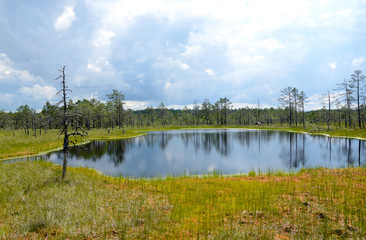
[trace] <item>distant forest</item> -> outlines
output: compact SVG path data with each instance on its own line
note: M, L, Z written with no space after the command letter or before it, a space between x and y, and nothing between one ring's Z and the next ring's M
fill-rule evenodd
M137 128L167 126L190 126L197 125L220 126L248 126L258 124L262 125L301 126L305 127L309 124L327 126L329 130L331 127L364 128L366 119L366 94L365 77L360 70L355 70L349 79L345 79L332 90L328 90L319 101L324 105L322 109L309 111L305 111L307 100L306 94L295 87L289 86L280 91L278 101L280 105L276 108L244 108L234 109L230 100L225 97L219 98L215 103L206 98L201 104L195 101L192 109L185 108L181 109L167 109L163 102L157 108L151 107L141 110L124 109L125 95L120 91L115 89L107 95L108 101L104 103L96 99L89 100L85 99L74 102L68 99L67 106L69 121L73 122L72 126L79 126L89 130L93 128L103 129L126 128L132 127ZM0 111L0 129L7 129L14 130L23 129L26 134L35 133L60 128L63 120L63 106L60 106L61 101L57 104L45 103L41 112L37 112L28 105L19 106L15 112Z

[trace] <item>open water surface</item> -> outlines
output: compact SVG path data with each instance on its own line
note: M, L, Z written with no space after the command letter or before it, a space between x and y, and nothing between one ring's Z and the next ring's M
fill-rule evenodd
M277 131L233 129L203 129L201 130L180 130L152 132L147 135L131 139L108 141L94 141L86 145L87 150L73 148L68 154L68 166L82 166L93 168L106 174L114 176L151 177L173 175L209 173L215 171L225 174L247 173L252 170L264 172L271 171L296 171L302 168L312 168L316 167L339 168L351 166L361 166L366 164L366 141L354 139L334 138L323 136L315 136ZM35 158L51 161L58 164L62 164L63 158L63 151L57 151Z

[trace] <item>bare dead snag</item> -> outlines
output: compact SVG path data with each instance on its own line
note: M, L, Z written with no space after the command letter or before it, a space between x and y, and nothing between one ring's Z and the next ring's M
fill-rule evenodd
M68 111L68 93L72 92L66 84L65 66L63 66L62 69L59 69L60 75L54 80L60 80L61 89L55 94L61 97L61 100L55 106L62 106L63 111L60 135L64 135L63 148L64 155L63 160L63 167L62 178L64 178L66 174L67 160L67 156L69 148L70 143L76 146L78 136L83 140L88 133L82 129L78 124L71 123L70 118L71 116ZM73 140L69 140L72 135L74 138ZM72 126L76 129L72 131ZM69 127L71 128L70 131L69 133Z

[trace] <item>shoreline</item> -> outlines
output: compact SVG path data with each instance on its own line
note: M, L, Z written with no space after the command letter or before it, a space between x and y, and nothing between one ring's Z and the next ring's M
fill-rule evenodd
M146 135L150 132L164 131L183 130L193 130L216 129L236 129L249 130L272 131L278 131L294 133L304 134L312 136L323 136L331 138L335 138L354 139L359 140L366 141L366 138L349 136L335 136L325 133L313 133L305 131L288 129L278 128L265 128L267 127L262 128L240 127L220 127L214 126L216 127L192 127L182 128L178 127L176 128L162 129L158 128L149 130L137 131L135 132L141 134L129 136L119 136L105 137L101 136L97 137L91 137L86 141L75 145L78 146L87 144L92 141L110 141L126 139L135 138ZM0 159L0 163L5 161L14 160L18 158L22 158L35 157L57 151L62 150L62 145L60 147L44 151L29 155L21 155L4 158Z

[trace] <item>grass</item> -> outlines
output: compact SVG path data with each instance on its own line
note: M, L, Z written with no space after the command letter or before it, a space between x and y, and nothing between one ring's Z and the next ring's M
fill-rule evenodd
M33 135L28 135L24 133L24 131L19 130L14 132L13 136L13 132L7 131L0 131L0 159L4 159L19 156L32 155L58 148L62 147L63 139L59 137L58 131L56 130L49 131L47 134L43 133L35 138Z
M108 178L99 175L96 171L85 169L70 169L65 180L60 180L61 168L50 163L36 162L21 162L13 164L0 164L0 205L2 210L0 214L0 239L44 239L48 238L55 239L63 239L68 238L81 239L115 237L124 238L143 238L150 230L161 231L156 221L165 221L166 213L162 210L170 208L164 199L160 199L158 195L151 195L136 189L126 188L126 182L121 179L112 185ZM161 205L153 208L148 206L149 200Z
M0 164L0 238L7 239L126 239L275 239L366 238L366 168L328 169L303 170L296 174L276 173L256 174L237 176L224 176L217 174L194 176L170 177L163 179L140 179L136 180L103 176L93 170L82 168L69 168L66 179L61 180L61 166L39 161Z
M343 136L350 137L366 139L366 130L364 129L353 129L341 128L337 128L339 129L332 130L327 133L331 136L338 137L345 137Z

